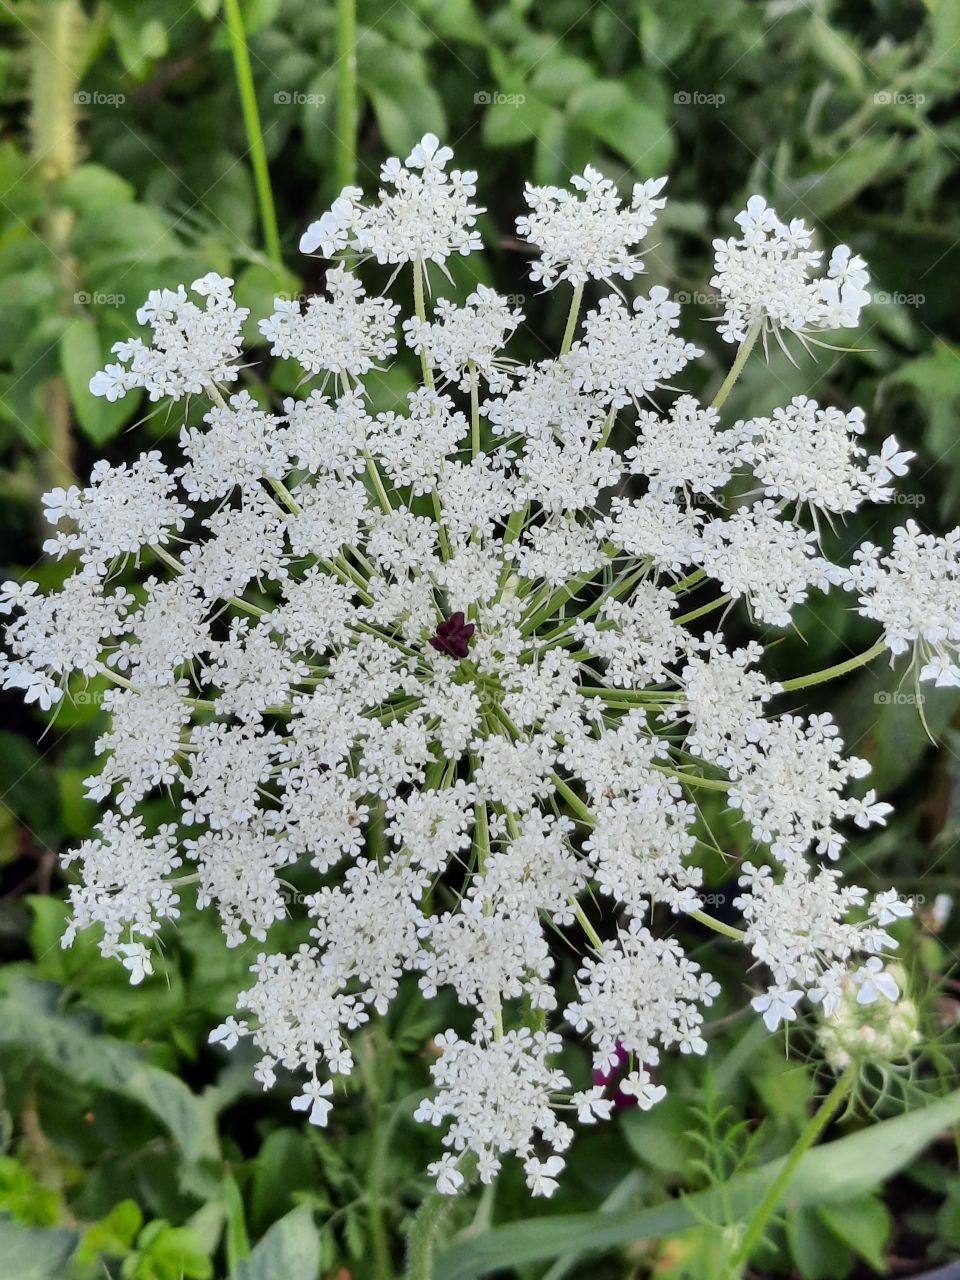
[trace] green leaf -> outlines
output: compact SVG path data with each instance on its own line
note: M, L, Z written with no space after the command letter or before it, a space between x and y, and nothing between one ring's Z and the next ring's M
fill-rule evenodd
M787 1212L785 1220L786 1235L791 1255L802 1280L844 1280L850 1268L851 1258L849 1251L838 1245L836 1240L817 1216L813 1208L801 1207Z
M790 177L777 197L777 207L782 215L824 218L850 203L865 189L894 169L899 146L898 139L892 135L882 139L862 139L839 159L830 159L820 170Z
M139 1103L164 1126L179 1145L184 1163L182 1178L184 1188L204 1197L213 1194L217 1186L204 1164L221 1160L212 1110L177 1077L146 1062L136 1048L107 1036L95 1034L89 1024L76 1017L69 1017L57 1012L58 987L32 981L19 975L10 980L8 995L0 1000L0 1047L15 1046L62 1072L76 1085L87 1085L123 1095Z
M229 1174L224 1180L224 1200L227 1227L225 1245L228 1268L232 1274L239 1262L250 1257L250 1244L246 1226L243 1201L239 1188L233 1176Z
M548 117L554 114L545 102L531 92L510 94L497 92L496 96L485 92L482 96L492 100L483 107L482 132L484 143L493 148L514 146L540 134Z
M250 1258L238 1263L234 1280L315 1280L320 1266L320 1243L310 1207L302 1205L274 1224L252 1252Z
M131 414L131 404L123 400L110 402L104 398L92 395L89 389L90 378L105 364L95 323L88 315L81 314L74 317L63 333L60 343L61 366L78 422L84 433L96 444L102 444L117 434Z
M663 175L673 157L673 139L669 123L656 109L635 97L622 82L611 80L597 80L574 93L570 98L569 111L571 120L594 135L634 167L639 178Z
M430 84L426 63L419 54L390 44L384 37L370 30L361 32L357 47L358 81L370 99L385 146L393 152L405 155L425 133L430 131L442 137L446 130L446 116L440 97Z
M438 1259L434 1280L476 1280L500 1269L550 1259L569 1252L596 1253L636 1241L672 1235L711 1220L722 1220L728 1210L741 1219L747 1219L783 1166L782 1158L734 1178L722 1188L713 1188L634 1212L611 1214L572 1214L514 1223L453 1245ZM787 1194L787 1208L843 1202L863 1195L908 1164L944 1129L960 1121L960 1088L932 1104L813 1149L802 1158Z
M881 1200L875 1196L869 1195L840 1203L821 1205L816 1212L837 1238L859 1255L877 1272L885 1273L888 1269L885 1254L892 1232L892 1224L890 1214Z
M0 1219L0 1280L63 1280L69 1260L74 1254L79 1237L77 1232L64 1230L41 1230L24 1228L7 1219Z
M78 1261L93 1265L102 1255L121 1257L127 1253L142 1226L142 1212L134 1200L127 1199L120 1202L105 1216L86 1230L78 1252Z
M118 206L132 202L134 195L134 187L123 178L100 164L89 163L80 166L70 172L59 189L59 199L67 207L80 214L114 212Z
M294 1192L311 1188L316 1185L317 1162L307 1137L298 1129L283 1128L274 1131L266 1137L254 1162L250 1193L251 1217L255 1230L262 1230L263 1226L289 1210Z

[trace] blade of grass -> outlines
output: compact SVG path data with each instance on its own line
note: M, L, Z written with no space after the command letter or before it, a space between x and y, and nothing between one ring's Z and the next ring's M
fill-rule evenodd
M269 259L278 265L282 264L281 247L274 200L272 190L244 25L238 0L224 0L224 9L230 40L259 209L265 249Z
M338 188L356 185L357 168L356 149L358 118L356 38L356 0L337 0L337 54L338 84L336 151L335 171Z

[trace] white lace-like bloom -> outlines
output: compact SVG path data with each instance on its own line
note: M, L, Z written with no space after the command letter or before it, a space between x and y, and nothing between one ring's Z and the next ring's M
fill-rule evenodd
M837 727L829 715L814 716L806 723L796 716L785 716L775 721L757 721L747 732L745 745L737 752L732 751L730 801L752 826L755 838L769 845L772 853L788 863L802 856L813 842L817 852L835 859L843 843L843 836L834 829L833 823L851 816L860 827L883 823L891 806L876 802L875 793L870 790L863 799L842 797L842 791L851 779L862 778L869 772L869 763L856 757L844 758Z
M659 387L670 385L670 381L690 360L704 354L695 346L674 333L679 323L680 305L670 299L668 289L656 285L647 297L635 297L631 312L617 295L608 295L585 318L583 339L574 344L566 360L572 372L574 384L583 391L597 395L601 402L614 409L647 397Z
M960 685L960 528L941 538L921 531L916 522L911 519L895 531L892 551L885 557L875 545L866 542L854 554L854 562L844 580L844 586L859 593L860 613L884 625L884 643L895 656L914 648L920 679L948 686Z
M450 153L428 136L406 161L387 164L379 203L348 189L306 237L307 248L358 251L399 267L389 290L414 292L414 316L403 329L426 370L422 386L384 402L394 379L367 376L392 355L397 304L367 293L339 266L328 274L330 296L277 310L262 329L278 354L294 356L325 385L276 402L266 370L225 400L219 385L239 378L241 312L218 276L197 283L204 307L179 291L154 295L142 315L155 337L94 382L110 395L141 384L154 395L207 398L167 439L171 456L96 468L89 487L53 491L45 500L67 576L45 594L33 582L3 584L0 611L8 617L0 680L46 711L63 699L97 697L105 715L86 789L103 809L96 832L66 857L78 869L66 942L88 924L102 928L102 949L142 982L186 892L219 917L227 946L260 944L250 987L210 1040L228 1049L249 1038L260 1055L255 1077L270 1088L281 1069L301 1073L293 1108L316 1126L328 1123L337 1078L354 1071L352 1034L395 999L455 997L466 1019L462 1036L445 1031L421 1119L445 1127L445 1154L429 1167L444 1193L464 1188L469 1152L488 1181L508 1154L519 1159L533 1194L554 1192L574 1122L593 1125L613 1109L605 1085L577 1091L553 1063L579 1030L601 1072L630 1057L621 1088L648 1109L666 1093L650 1071L665 1052L705 1053L704 1014L720 987L684 954L691 911L701 921L717 876L703 854L702 788L725 791L743 863L744 941L769 978L753 1003L771 1027L794 1017L803 998L830 1006L852 982L861 1001L897 997L885 964L891 922L910 908L890 893L873 902L816 864L888 812L872 793L849 795L867 767L845 754L831 719L783 714L758 641L728 642L725 619L786 627L795 606L833 583L855 590L894 654L914 647L923 678L960 683L960 531L939 540L908 523L888 556L867 544L846 570L817 551L816 517L886 497L907 458L889 441L874 458L860 452L861 416L804 402L733 427L671 383L697 351L677 334L679 310L662 288L630 304L604 296L565 355L508 366L499 354L519 315L489 290L428 311L424 264L479 247L472 176L447 170ZM544 284L633 275L636 248L661 203L659 183L644 184L623 207L612 186L590 172L570 193L537 193L527 227ZM728 260L743 277L736 315L809 331L852 303L859 266L838 260L834 306L797 228L778 231L759 213ZM748 464L767 495L729 510L724 489ZM290 916L310 943L284 955L276 923ZM585 953L571 1003L568 951Z
M772 418L756 418L736 424L733 432L739 456L751 466L767 497L780 498L832 513L842 514L854 511L865 501L887 502L894 493L889 483L894 476L904 476L913 453L899 450L895 437L887 437L879 454L870 456L856 438L865 432L863 409L856 408L848 413L829 407L821 409L817 402L799 395L785 408L775 410Z
M181 469L180 475L183 486L192 499L205 501L226 496L237 488L257 492L263 479L281 480L289 468L288 434L279 417L262 411L247 390L230 397L229 405L215 405L204 418L206 429L183 427L180 438L181 448L188 461Z
M56 526L66 522L67 528L44 543L44 551L59 558L73 551L79 552L79 559L103 576L116 560L137 554L146 546L167 545L173 532L180 533L192 511L176 497L176 480L165 468L157 450L142 455L132 466L113 467L101 460L93 465L90 485L82 490L75 486L54 489L44 496L44 514L50 524Z
M792 608L807 599L811 586L826 591L832 582L831 567L816 551L816 532L802 529L783 517L772 500L762 500L751 507L739 509L727 520L711 520L700 535L702 564L720 583L724 591L735 597L746 596L757 618L774 626L788 627Z
M693 397L685 395L678 398L665 419L647 409L638 413L637 425L640 435L639 442L625 453L634 474L647 476L653 488L709 495L720 489L732 478L735 457L729 435L717 429L720 415L716 409L701 406Z
M827 1017L835 1011L841 998L844 980L851 976L858 987L859 1003L871 1003L881 994L890 999L898 999L898 991L877 978L873 961L895 944L882 927L898 915L910 915L910 907L899 899L891 911L887 895L880 895L868 909L867 917L861 924L848 921L849 912L866 904L866 891L855 886L842 886L836 869L822 867L815 871L801 864L789 867L779 881L769 867L758 868L745 862L739 884L747 891L734 901L747 922L746 942L758 960L770 970L775 984L751 1002L772 1032L783 1021L796 1020L796 1004L805 993L816 1002L821 1002ZM850 971L855 957L865 954L872 959Z
M437 137L428 133L403 162L394 156L383 165L380 177L385 186L376 205L366 206L360 203L363 194L356 188L345 188L333 206L301 236L301 253L320 253L327 258L348 247L362 254L372 254L381 265L432 261L442 266L452 253L466 255L482 247L479 234L475 229L476 218L484 210L471 202L476 192L476 173L445 169L453 154L450 148L440 146Z
M325 279L329 297L309 297L303 311L298 299L275 299L273 316L259 322L260 332L271 345L271 354L295 360L310 374L323 372L361 377L396 352L395 322L400 306L380 297L368 298L358 278L342 266L327 271Z
M119 361L91 377L90 392L114 402L136 387L145 387L152 402L166 396L176 401L189 394L201 394L212 384L235 381L238 376L237 364L242 350L241 328L250 310L237 306L232 296L233 280L211 273L193 282L190 288L205 301L203 307L191 300L182 284L174 291L164 289L151 292L145 305L137 311L138 323L152 328L152 344L146 345L139 337L117 343L111 348Z
M608 1071L617 1065L618 1048L635 1055L639 1063L656 1065L661 1051L675 1045L684 1053L704 1054L708 1046L701 1033L704 1007L709 1007L720 992L719 984L685 956L680 946L673 939L657 939L635 919L628 930L619 932L614 942L605 943L598 958L587 958L577 976L578 999L565 1010L565 1016L578 1031L587 1031L595 1047L594 1066L598 1071Z
M437 320L430 322L411 316L403 325L407 343L416 354L425 354L431 365L439 369L446 379L457 384L461 390L469 390L473 376L471 368L495 391L505 391L510 385L510 367L498 356L509 337L523 321L523 313L487 286L481 284L467 298L463 307L458 307L448 299L438 299L436 306Z
M477 1155L479 1178L487 1184L497 1176L504 1154L513 1153L524 1161L529 1186L544 1175L541 1165L533 1154L536 1143L545 1143L554 1153L566 1150L573 1138L573 1130L558 1119L551 1105L552 1095L571 1087L563 1072L549 1065L549 1059L558 1054L563 1043L558 1035L524 1029L508 1031L499 1041L477 1036L471 1041L461 1040L453 1030L440 1033L434 1040L441 1054L431 1071L437 1095L421 1102L414 1118L439 1127L448 1117L453 1121L442 1142L456 1153L471 1151ZM439 1180L440 1190L453 1194L460 1184L448 1176ZM550 1194L557 1184L540 1187L540 1194ZM562 1168L562 1161L549 1167L551 1176ZM452 1168L450 1164L438 1166L436 1173Z
M741 236L714 240L715 273L710 282L719 292L724 308L718 331L729 342L742 342L754 324L773 331L784 330L801 335L817 331L857 327L862 308L869 302L867 264L844 245L835 247L824 275L819 275L823 252L812 248L813 234L800 218L784 224L761 196L755 194L735 220L741 228Z
M632 250L645 238L667 200L659 197L667 178L635 184L629 205L624 206L614 183L588 165L582 174L571 177L573 191L551 186L537 187L527 183L524 196L531 212L517 219L517 234L540 250L540 256L530 267L531 278L549 289L564 279L578 287L591 279L618 277L629 280L643 270L643 263Z

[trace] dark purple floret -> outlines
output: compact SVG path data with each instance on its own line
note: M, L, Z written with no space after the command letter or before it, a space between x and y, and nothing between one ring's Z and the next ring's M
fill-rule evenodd
M593 1081L595 1085L602 1086L608 1090L608 1096L613 1103L615 1110L628 1109L637 1106L637 1098L631 1094L624 1093L620 1087L620 1081L628 1072L630 1056L618 1041L615 1047L617 1062L609 1071L603 1071L593 1070Z
M457 659L462 659L467 656L470 642L475 630L474 623L466 623L464 612L457 611L439 625L435 635L428 641L434 649Z

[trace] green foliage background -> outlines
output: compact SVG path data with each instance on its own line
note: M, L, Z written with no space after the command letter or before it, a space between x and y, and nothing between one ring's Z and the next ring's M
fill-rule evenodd
M560 183L589 161L623 183L669 171L671 196L642 287L661 282L690 300L688 330L709 352L700 376L714 387L732 356L705 323L711 242L754 190L865 254L879 290L853 352L752 362L730 401L730 414L765 412L800 391L866 407L874 440L892 432L918 455L900 507L855 519L836 535L839 552L909 516L940 532L960 518L960 315L957 305L960 252L959 0L513 0L358 0L358 181L374 188L380 161L434 130L479 174L490 262L458 264L522 299L534 328L559 336L565 300L533 294L512 229L524 179ZM232 1009L252 955L225 951L216 925L190 911L165 939L162 972L137 990L86 941L63 953L60 850L88 833L97 815L82 793L99 718L95 689L47 726L8 698L0 725L0 1280L121 1276L126 1280L383 1278L399 1267L411 1213L428 1188L421 1170L436 1146L408 1117L427 1080L429 1034L442 1024L411 989L358 1046L364 1085L340 1100L329 1132L308 1129L289 1108L292 1080L266 1098L253 1090L249 1059L209 1049L205 1034ZM331 0L248 0L241 5L282 238L283 266L266 255L225 18L218 0L11 0L0 8L0 528L7 573L57 577L40 559L39 493L105 456L117 460L172 443L180 423L133 397L111 406L85 388L149 290L215 270L232 275L255 316L279 292L316 289L320 270L295 252L300 231L337 193L337 13ZM851 849L849 871L869 888L893 884L921 898L920 920L899 930L926 1043L910 1070L872 1083L824 1149L806 1158L786 1212L771 1231L756 1273L814 1280L921 1271L960 1252L960 1181L949 1131L960 1123L950 1042L957 1022L956 925L935 926L928 911L937 893L956 893L960 802L956 694L931 693L925 708L937 749L882 667L818 693L898 811L890 827ZM730 1007L712 1028L709 1080L698 1064L669 1064L670 1099L648 1116L626 1111L615 1124L578 1139L558 1198L532 1206L514 1178L453 1208L437 1276L715 1278L775 1159L790 1149L829 1078L814 1069L809 1028L792 1035L788 1054ZM839 595L810 607L770 656L773 670L794 673L838 662L870 641ZM282 365L247 375L266 394L292 389L297 375ZM375 387L384 404L402 393L415 374L401 360ZM704 814L714 840L733 853L737 841L720 810ZM704 937L712 969L736 971L737 957ZM298 939L296 918L277 932Z

